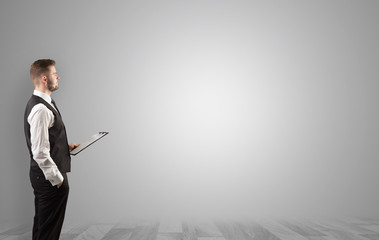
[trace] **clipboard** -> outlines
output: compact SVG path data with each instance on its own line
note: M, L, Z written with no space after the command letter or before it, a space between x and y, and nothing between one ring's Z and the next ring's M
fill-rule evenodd
M109 133L110 132L100 132L96 134L95 134L90 138L86 141L80 144L77 148L73 149L70 153L70 155L76 155L85 149L89 146L93 144L93 143L97 141Z

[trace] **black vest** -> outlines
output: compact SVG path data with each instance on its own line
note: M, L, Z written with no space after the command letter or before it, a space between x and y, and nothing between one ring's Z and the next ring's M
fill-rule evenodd
M31 145L30 126L27 119L31 111L34 106L40 103L44 104L54 115L54 125L48 130L49 134L50 150L50 155L53 160L61 173L70 172L71 168L71 160L68 145L66 130L63 122L59 112L47 102L39 96L32 95L26 106L24 118L24 128L26 140L30 155L31 162L31 166L36 166L37 164L33 157L31 149Z

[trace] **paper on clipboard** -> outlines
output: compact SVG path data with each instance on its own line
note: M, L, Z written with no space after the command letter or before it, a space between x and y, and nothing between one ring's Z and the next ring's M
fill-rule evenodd
M92 144L97 141L101 138L108 134L110 132L98 132L100 133L95 134L89 139L85 142L81 143L77 148L73 149L70 153L72 155L76 155Z

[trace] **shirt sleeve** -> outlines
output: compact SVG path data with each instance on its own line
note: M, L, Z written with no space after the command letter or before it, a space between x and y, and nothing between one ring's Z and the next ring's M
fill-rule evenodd
M45 177L53 186L57 185L63 181L64 179L57 166L53 160L50 155L49 128L54 125L54 115L45 105L41 104L36 104L32 109L28 117L28 121L30 125L31 141L31 150L33 155L33 159L35 160L42 171Z

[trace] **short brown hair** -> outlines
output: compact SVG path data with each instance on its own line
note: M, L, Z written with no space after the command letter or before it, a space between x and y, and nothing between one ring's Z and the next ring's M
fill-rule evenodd
M49 67L51 66L55 66L55 61L51 59L39 59L32 64L30 68L30 77L33 81L33 82L42 75L48 73L49 71Z

